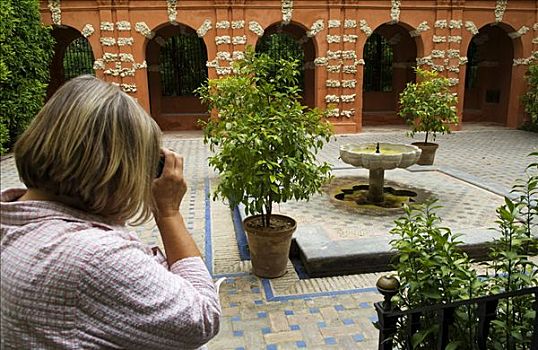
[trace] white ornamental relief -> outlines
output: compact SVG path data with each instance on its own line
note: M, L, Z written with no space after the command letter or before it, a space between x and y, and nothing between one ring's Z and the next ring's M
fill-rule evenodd
M341 70L341 65L327 65L327 71L330 73L339 73Z
M328 59L325 57L317 57L316 59L315 57L314 64L317 66L326 66L328 63Z
M328 21L328 28L339 28L341 25L341 21L339 20L332 19Z
M229 36L217 36L216 35L215 40L216 45L229 44L231 43L231 37Z
M348 118L352 118L354 116L355 112L355 110L353 109L349 110L343 110L340 112L340 116Z
M341 57L344 59L351 59L355 60L357 57L355 51L351 50L346 50L341 52Z
M131 37L121 37L117 39L117 45L121 47L124 46L132 46L134 42L134 39Z
M440 36L434 35L433 38L433 42L436 43L445 43L447 40L446 36Z
M450 58L459 58L460 52L459 50L455 49L451 49L447 50L447 57Z
M228 61L232 61L232 57L230 53L225 51L220 51L216 53L216 56L218 60Z
M212 28L211 20L207 19L202 23L202 25L196 30L198 37L204 37L208 31Z
M360 30L368 37L373 33L372 29L369 27L366 21L366 20L363 19L359 21Z
M92 35L95 31L93 26L90 24L86 24L83 28L81 32L84 37L87 38Z
M327 53L327 57L329 60L340 59L342 54L341 50L334 51L328 50Z
M356 80L352 79L353 80L342 80L341 82L341 86L344 88L355 88L356 86Z
M309 37L312 37L316 35L324 29L324 22L321 18L313 23L310 29L307 33L308 38Z
M264 29L263 28L258 22L254 21L250 21L249 24L249 30L256 34L258 37L262 37L264 33Z
M206 63L206 67L210 68L214 68L218 67L218 63L217 59L215 59L211 61L207 61Z
M103 46L108 46L106 47L114 46L116 43L116 39L112 37L101 37L100 40L100 44Z
M241 60L245 58L245 53L242 51L233 51L232 54L232 60Z
M447 71L454 73L458 73L460 72L460 68L457 66L448 66L447 69Z
M355 64L353 65L344 65L342 68L343 73L348 74L356 74L357 72L356 66Z
M49 0L48 3L48 7L51 14L52 22L55 25L59 26L62 24L61 11L61 5L60 0Z
M334 95L326 95L325 98L326 103L338 103L340 102L340 98L338 96Z
M355 101L355 98L356 94L352 94L350 95L341 95L340 98L341 102L346 103L351 103Z
M495 9L494 13L495 15L495 19L496 23L502 22L507 5L508 0L497 0Z
M235 20L237 21L232 21L231 25L232 29L240 29L244 28L245 22L244 20Z
M120 61L123 62L128 62L132 63L134 62L134 58L132 54L126 53L120 53L119 56Z
M445 51L441 50L432 50L431 57L434 58L444 58L445 56Z
M465 24L465 28L473 35L479 34L478 33L479 31L477 27L474 23L475 22L470 21L466 21Z
M137 91L137 88L135 84L129 84L121 83L120 86L121 90L127 93L133 93Z
M281 0L281 1L282 23L286 25L290 23L292 18L293 6L293 1L291 0Z
M331 88L337 88L341 86L340 81L338 80L326 80L326 87Z
M177 0L167 0L167 13L169 22L173 24L176 23L177 13Z
M448 23L447 20L436 20L434 23L434 27L436 28L443 29L448 27Z
M357 35L351 34L344 34L343 37L343 42L347 42L354 43L357 41L358 37Z
M346 19L344 22L344 28L347 29L356 28L357 26L357 21L355 20Z
M391 23L394 24L399 22L400 10L401 1L399 0L391 0L391 11L390 15L391 19Z
M114 23L105 21L104 21L100 23L100 30L103 31L114 31Z
M129 31L131 30L131 26L130 22L126 21L119 21L117 22L116 23L116 27L118 31Z
M340 43L341 41L341 36L339 35L327 35L326 40L327 38L327 43Z
M526 26L522 26L518 31L510 33L508 33L508 35L511 39L515 39L520 37L525 34L530 30L530 28Z
M101 58L94 60L93 69L96 70L104 70L105 68L105 64L103 59Z
M451 29L461 29L463 24L462 21L463 20L450 20L448 27Z
M462 37L460 36L448 36L448 42L451 43L461 43L462 39Z
M427 21L423 21L418 25L416 30L411 31L408 33L412 36L410 37L416 37L420 35L424 32L430 29L430 28L427 23Z
M232 39L232 44L235 45L242 45L246 44L247 40L246 34L242 36L234 36Z
M327 117L339 117L340 115L340 110L337 108L327 109Z
M140 33L140 34L149 39L152 39L155 35L149 28L145 22L138 22L135 24L135 28L136 32Z
M459 79L457 78L449 78L449 86L455 86L459 83Z
M215 27L215 28L220 29L228 29L230 26L230 22L226 20L224 20L216 22Z

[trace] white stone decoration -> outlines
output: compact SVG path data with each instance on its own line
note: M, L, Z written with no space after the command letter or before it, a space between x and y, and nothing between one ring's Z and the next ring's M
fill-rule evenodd
M498 23L502 21L507 5L508 0L497 0L496 3L494 14L495 14L495 22Z
M333 95L326 95L325 98L326 103L339 103L340 101L340 100L339 96Z
M237 21L232 21L231 25L232 29L240 29L244 28L245 22L244 20L235 20Z
M135 84L129 84L121 83L120 86L121 90L127 93L133 93L137 91L137 88Z
M451 43L461 43L462 39L462 37L460 36L448 36L448 42Z
M131 23L127 21L123 20L124 21L120 21L116 22L116 27L118 31L130 31L131 29Z
M468 63L468 58L465 56L460 56L459 59L459 65L464 65Z
M433 70L439 72L443 72L445 69L446 68L442 65L431 64L430 66L431 66Z
M527 33L530 29L530 28L526 26L522 26L518 31L510 33L508 33L508 35L511 39L515 39L522 36L523 35Z
M449 86L455 86L459 83L459 79L457 78L449 78Z
M394 24L399 22L400 10L401 1L399 0L391 0L391 10L390 15L391 19L391 23Z
M357 59L356 64L361 65L365 65L365 62L363 58L362 58L358 60Z
M368 37L373 33L372 29L369 27L366 21L366 20L363 19L359 21L359 26L361 31Z
M212 24L211 20L207 19L206 19L198 29L196 30L198 37L202 37L206 35L207 32L211 29L212 29Z
M341 84L339 80L326 80L326 87L331 88L337 88L341 86Z
M352 94L350 95L341 95L340 98L341 102L346 103L351 103L355 101L355 98L356 94Z
M254 21L250 21L249 24L249 30L255 33L258 37L262 37L264 33L264 29L263 28L258 22Z
M339 20L334 19L330 19L328 22L328 28L339 28L341 25L341 21Z
M358 37L357 35L351 34L344 34L343 37L343 42L347 42L354 43L357 41Z
M93 68L95 70L104 70L105 68L105 64L103 59L101 58L99 58L94 61Z
M114 31L114 23L105 21L104 21L100 23L100 30L103 31Z
M136 69L146 69L147 67L147 62L145 60L141 63L133 63L133 68Z
M60 26L61 24L61 5L60 0L49 0L48 3L48 7L51 14L52 22L55 25Z
M416 30L411 31L408 33L412 36L410 37L416 37L420 35L424 32L430 29L430 28L427 23L427 21L423 21L417 26Z
M340 110L337 108L327 109L327 117L339 117L340 115Z
M328 63L328 59L325 57L318 57L314 59L314 64L317 66L326 66Z
M177 0L167 0L167 10L168 18L169 22L173 24L176 23L177 13Z
M226 20L224 20L216 22L215 27L218 29L228 29L230 26L230 22Z
M340 64L338 65L327 65L327 71L330 73L339 73L341 70L341 66Z
M348 118L352 118L355 114L355 110L353 109L349 110L343 110L340 112L340 116Z
M232 68L230 67L216 67L216 71L217 75L227 75L232 73Z
M122 37L117 39L117 45L121 47L122 46L132 46L134 42L134 39L131 37Z
M449 58L459 58L460 52L459 50L455 49L450 49L446 51L448 59Z
M357 26L357 21L355 20L345 19L344 22L344 28L347 29L356 28Z
M217 59L215 59L211 61L207 61L206 63L206 67L210 68L214 68L218 67L218 63Z
M281 0L281 1L282 23L286 25L289 24L292 18L293 6L293 1L291 0Z
M247 40L246 34L242 36L234 36L232 39L232 44L235 45L242 45L246 44Z
M340 43L341 41L341 36L339 35L326 35L327 43Z
M116 66L116 68L113 68L104 70L104 74L106 75L110 75L115 77L119 76L120 77L134 76L135 74L135 69L131 68L123 68Z
M345 50L341 52L341 55L343 59L351 59L355 60L357 57L355 51L351 50Z
M447 39L446 40L446 36L440 36L434 35L433 38L433 42L436 43L445 43Z
M434 23L434 27L436 28L443 29L448 27L448 23L447 20L436 20Z
M447 71L455 73L459 73L460 71L459 67L457 66L448 66L447 69Z
M86 38L92 35L94 32L95 31L93 26L90 24L86 24L81 31L82 35Z
M232 54L232 60L241 60L245 58L245 53L242 51L233 51Z
M344 88L355 88L356 86L356 80L354 79L350 80L342 80L341 82L341 86Z
M128 53L120 53L119 56L120 61L123 62L129 62L133 63L134 62L134 58L132 54Z
M445 56L445 51L443 50L432 50L431 57L434 58L444 58Z
M116 43L116 39L112 37L101 37L100 40L100 44L103 46L109 46L107 47L114 46Z
M334 51L328 50L327 53L327 59L332 60L336 59L340 59L342 54L342 51L340 50Z
M532 63L533 61L538 59L538 51L534 51L536 52L533 52L533 55L526 58L514 58L513 61L513 66L524 65L528 65Z
M316 35L324 29L324 21L321 19L319 19L314 22L307 33L308 38L309 37L312 37Z
M429 65L433 64L432 57L430 56L427 56L423 57L417 57L416 59L417 65Z
M118 54L113 53L105 52L102 59L105 61L103 62L113 62L117 60L118 58Z
M216 45L226 44L230 44L231 42L231 37L226 35L224 36L215 36L215 41Z
M152 39L155 35L149 28L145 22L138 22L135 24L135 28L136 32L140 33L140 34L149 39Z
M463 20L450 20L448 27L451 29L461 29L463 24L462 21Z
M231 61L232 59L232 57L230 53L225 51L220 51L216 53L216 58L219 60L227 61Z
M355 64L351 65L344 65L342 69L343 73L348 74L356 74L357 72L357 70Z
M533 29L534 31L538 31L538 22L533 24Z
M473 35L479 34L478 33L479 31L477 27L474 23L475 22L470 21L466 21L465 24L465 28Z
M538 37L534 37L532 40L532 44L538 44Z

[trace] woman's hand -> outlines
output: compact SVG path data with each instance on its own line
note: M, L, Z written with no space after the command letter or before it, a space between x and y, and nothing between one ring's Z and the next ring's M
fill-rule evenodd
M156 178L153 182L152 189L154 199L156 204L155 213L156 218L164 218L176 215L178 214L180 205L187 189L187 185L183 175L183 157L163 147L162 151L165 159L163 171L160 177Z

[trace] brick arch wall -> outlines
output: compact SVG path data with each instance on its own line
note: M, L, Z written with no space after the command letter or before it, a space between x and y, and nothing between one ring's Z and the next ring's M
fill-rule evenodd
M510 0L506 8L494 10L503 2L495 0L412 0L401 1L381 0L280 0L178 0L176 8L169 7L166 0L40 0L43 23L68 25L82 32L90 24L95 31L87 36L96 57L96 75L107 81L116 83L138 100L147 111L151 110L146 63L146 49L152 33L167 23L179 22L201 31L200 35L206 44L210 66L208 72L210 78L215 78L227 73L227 60L216 60L218 52L243 51L246 44L255 45L259 34L248 26L253 20L262 30L277 22L294 22L307 29L317 49L315 72L315 105L324 108L331 103L330 120L337 132L359 132L363 123L362 75L363 71L361 59L368 32L385 23L397 23L415 34L418 64L441 70L443 74L450 78L459 97L458 112L461 118L464 104L465 56L474 26L478 28L489 23L506 23L517 33L524 26L531 29L512 41L515 49L506 114L506 125L516 127L524 121L525 115L518 98L527 89L524 77L530 57L537 52L538 22L537 1ZM346 53L347 58L340 64L338 59L328 59L328 51ZM110 46L103 45L102 38L113 38L116 43ZM101 62L105 53L116 54L109 61ZM226 28L216 28L216 24L223 21L231 25ZM229 42L216 41L217 37L229 37ZM101 24L112 24L112 30L103 29ZM433 53L443 53L446 57L431 57ZM232 28L232 24L243 20L243 25ZM128 23L129 27L117 27L118 22ZM206 20L212 28L204 30ZM323 24L322 29L316 26L319 20ZM122 40L122 46L118 46L118 39ZM466 27L468 21L473 25Z

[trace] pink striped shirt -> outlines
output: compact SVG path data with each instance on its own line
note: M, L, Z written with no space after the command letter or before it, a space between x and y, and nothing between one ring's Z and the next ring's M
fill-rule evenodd
M155 259L150 249L122 227L110 225L98 218L54 202L36 201L16 201L25 190L5 190L1 195L1 348L6 349L79 349L125 348L132 349L190 349L200 347L217 334L219 328L220 306L215 286L201 258L196 257L183 259L166 268Z

